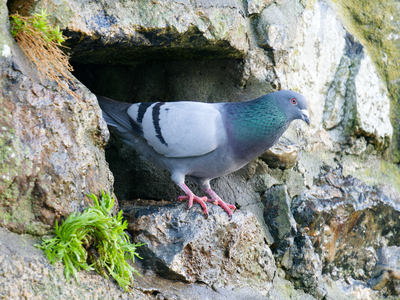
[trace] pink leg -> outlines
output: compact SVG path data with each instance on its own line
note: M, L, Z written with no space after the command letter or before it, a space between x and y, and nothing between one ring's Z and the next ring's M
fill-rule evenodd
M211 199L207 199L208 202L212 202L213 204L221 206L228 214L230 219L231 217L232 219L232 213L231 208L234 212L236 210L236 206L231 204L226 203L211 189L203 189L209 196L210 194Z
M180 184L177 185L186 193L186 196L179 196L178 199L180 201L188 199L188 208L190 209L192 206L194 201L200 204L201 205L206 216L208 219L208 210L205 201L206 201L210 200L206 197L199 197L193 194L193 192L183 183L182 185Z

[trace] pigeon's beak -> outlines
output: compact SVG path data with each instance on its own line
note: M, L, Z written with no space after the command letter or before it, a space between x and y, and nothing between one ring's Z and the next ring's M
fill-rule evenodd
M303 120L304 121L309 125L310 125L309 112L305 109L301 109L303 110L300 110L302 114Z

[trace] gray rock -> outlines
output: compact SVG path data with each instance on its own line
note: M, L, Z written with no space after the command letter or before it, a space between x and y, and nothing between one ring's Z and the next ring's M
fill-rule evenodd
M263 154L261 155L261 159L265 161L270 168L275 168L288 169L293 167L299 158L300 152L300 146L291 142L285 138L281 138L276 144Z
M381 152L389 145L393 130L389 118L390 101L384 87L378 79L378 74L367 53L361 58L363 50L359 45L344 28L334 5L330 2L316 1L315 5L290 9L285 6L290 1L283 1L283 7L278 7L272 12L272 5L263 11L262 16L271 10L271 14L264 18L266 24L280 24L286 26L287 43L286 54L274 58L276 74L282 89L296 89L308 96L312 119L311 140L319 140L322 135L328 135L323 142L324 147L336 151L341 151L340 147L351 146L355 139L361 135L372 141ZM326 124L327 133L320 130L322 124ZM379 105L373 108L375 102L371 99L379 99ZM288 24L281 20L291 20L294 24ZM265 38L267 34L260 34ZM347 101L343 101L345 94ZM326 99L321 102L320 97ZM355 137L349 140L348 136ZM287 14L282 18L283 13ZM300 15L296 13L302 11ZM381 121L371 121L377 119Z
M37 71L28 62L8 31L4 31L5 25L4 14L7 10L3 0L0 4L1 21L3 20L0 40L8 43L0 46L0 55L0 112L0 225L15 232L41 235L47 232L55 221L87 206L92 201L85 197L87 193L100 193L100 189L108 190L112 187L113 177L104 158L104 147L109 135L95 97L83 84L77 83L75 93L79 96L79 101L63 90L59 90L52 82L38 80Z
M265 192L264 196L263 196L265 204L264 216L266 224L267 224L273 237L277 242L284 239L297 231L296 225L295 221L291 212L290 204L291 200L288 195L286 186L275 186Z
M293 243L283 257L281 262L282 266L286 268L286 273L293 283L296 288L300 288L318 299L323 299L327 292L322 279L322 269L323 265L319 256L315 251L310 238L305 234L298 233L294 236Z
M291 200L288 195L286 186L275 186L265 192L264 197L265 208L264 215L265 221L268 225L275 242L273 246L273 252L278 266L283 268L286 273L286 278L291 280L296 288L300 288L309 293L318 299L322 299L327 293L322 280L322 263L317 253L316 254L310 239L307 235L297 231L298 226L295 221L291 212Z
M280 24L267 24L269 25L264 25L258 30L259 40L259 46L267 50L269 49L278 50L282 50L286 48L287 41L287 37L286 30L285 26Z
M70 299L135 299L139 300L156 299L171 299L210 300L275 299L280 300L299 299L308 300L314 298L299 290L295 290L291 283L275 275L273 287L266 296L250 288L233 286L217 287L210 287L202 283L193 283L189 284L162 278L150 271L142 268L140 261L136 261L134 267L143 277L135 276L133 289L126 293L114 282L105 278L94 272L82 271L78 273L81 284L77 284L74 280L66 281L64 275L64 268L61 264L51 265L40 250L33 246L39 239L26 234L21 235L15 234L0 227L0 246L2 250L0 254L0 297L7 299L17 299L21 298L36 299L57 299L61 298Z
M324 274L323 279L327 292L326 299L329 300L340 300L344 299L349 300L364 299L368 299L365 294L361 295L365 297L365 298L356 297L360 295L356 295L350 292L352 292L352 287L357 288L361 288L359 287L361 286L357 283L352 286L351 286L347 283L340 280L338 281L333 281L329 276L325 275ZM368 287L364 284L365 285L360 285L365 288L365 290L368 290ZM372 293L367 295L369 296L372 294L376 294L377 293Z
M372 278L367 282L373 290L381 291L382 296L395 295L400 295L400 247L396 246L391 246L387 247L384 242L384 246L382 248L378 249L376 253L377 257L377 263L372 273Z
M273 3L263 10L259 18L257 19L257 23L255 27L258 44L261 47L265 49L271 49L275 51L287 51L288 49L295 39L297 28L301 23L301 17L300 17L304 10L304 6L299 2L291 0L286 0L281 3Z
M211 216L206 220L199 206L195 205L190 210L186 210L186 204L161 206L124 208L129 217L135 220L129 224L129 229L137 242L143 242L147 244L140 248L144 266L153 269L163 277L188 282L201 282L216 288L223 288L231 285L237 288L250 288L264 295L269 290L276 269L275 262L270 249L266 243L266 239L254 215L249 212L235 211L231 222L223 211L217 207L210 207Z
M273 288L269 291L268 295L268 299L273 300L293 299L300 300L312 300L316 299L316 298L309 294L304 293L301 289L296 289L290 281L285 280L282 278L278 276L277 275L274 279L273 284Z
M26 234L20 235L11 232L4 228L0 227L0 245L1 249L0 258L0 297L4 299L104 299L135 299L139 300L154 299L147 294L135 288L129 292L124 292L115 282L106 279L95 272L78 272L81 284L79 284L73 279L67 282L64 275L64 266L57 262L55 266L51 265L41 250L37 249L33 244L40 243L39 239Z
M324 265L324 273L330 273L333 278L338 279L350 275L357 279L364 280L371 278L373 271L376 267L378 259L376 252L381 246L382 241L394 246L398 244L400 236L399 225L397 221L400 216L398 195L382 187L372 187L351 176L343 176L341 167L335 169L325 166L319 177L315 179L315 185L311 190L296 198L294 202L293 214L296 221L309 235L316 250L320 255Z
M384 87L380 84L373 66L369 57L365 55L363 46L347 33L345 38L346 44L344 51L344 55L336 71L335 77L331 84L327 93L323 122L332 139L342 143L354 143L349 137L354 136L364 135L375 144L378 149L384 149L388 147L393 130L392 126L387 118L389 114L390 102ZM378 99L379 105L375 105L371 110L372 99ZM364 84L366 84L370 87L366 90Z
M273 2L273 0L248 0L247 3L247 14L250 15L255 14L259 14L262 10Z
M38 11L45 7L49 14L56 17L57 22L66 35L70 37L68 41L74 60L84 63L133 64L138 61L157 58L162 59L173 59L177 56L189 58L194 57L202 59L207 58L242 58L249 47L246 38L249 30L244 14L244 9L242 1L234 0L226 0L210 1L206 0L190 1L171 1L151 2L145 4L130 0L111 5L106 1L74 1L59 3L41 1L35 2L34 9Z

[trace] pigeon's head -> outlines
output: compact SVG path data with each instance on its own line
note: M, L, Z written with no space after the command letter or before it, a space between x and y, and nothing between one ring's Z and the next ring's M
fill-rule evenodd
M295 120L296 119L300 119L304 121L309 125L310 125L309 113L307 109L307 102L304 96L300 93L289 90L280 91L273 93L273 94L284 111L289 121Z

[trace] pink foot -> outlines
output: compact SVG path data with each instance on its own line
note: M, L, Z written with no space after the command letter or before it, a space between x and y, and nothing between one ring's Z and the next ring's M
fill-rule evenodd
M224 209L228 214L228 215L231 220L233 212L236 210L236 206L225 202L211 189L204 189L205 192L210 195L211 199L207 199L207 202L211 202L216 205L218 205Z
M207 202L210 200L206 197L199 197L195 195L194 194L184 183L183 185L179 185L182 190L186 193L186 196L180 196L178 197L178 201L187 200L188 198L188 208L189 210L192 206L194 201L200 204L201 205L206 216L208 219L208 210L205 202Z

